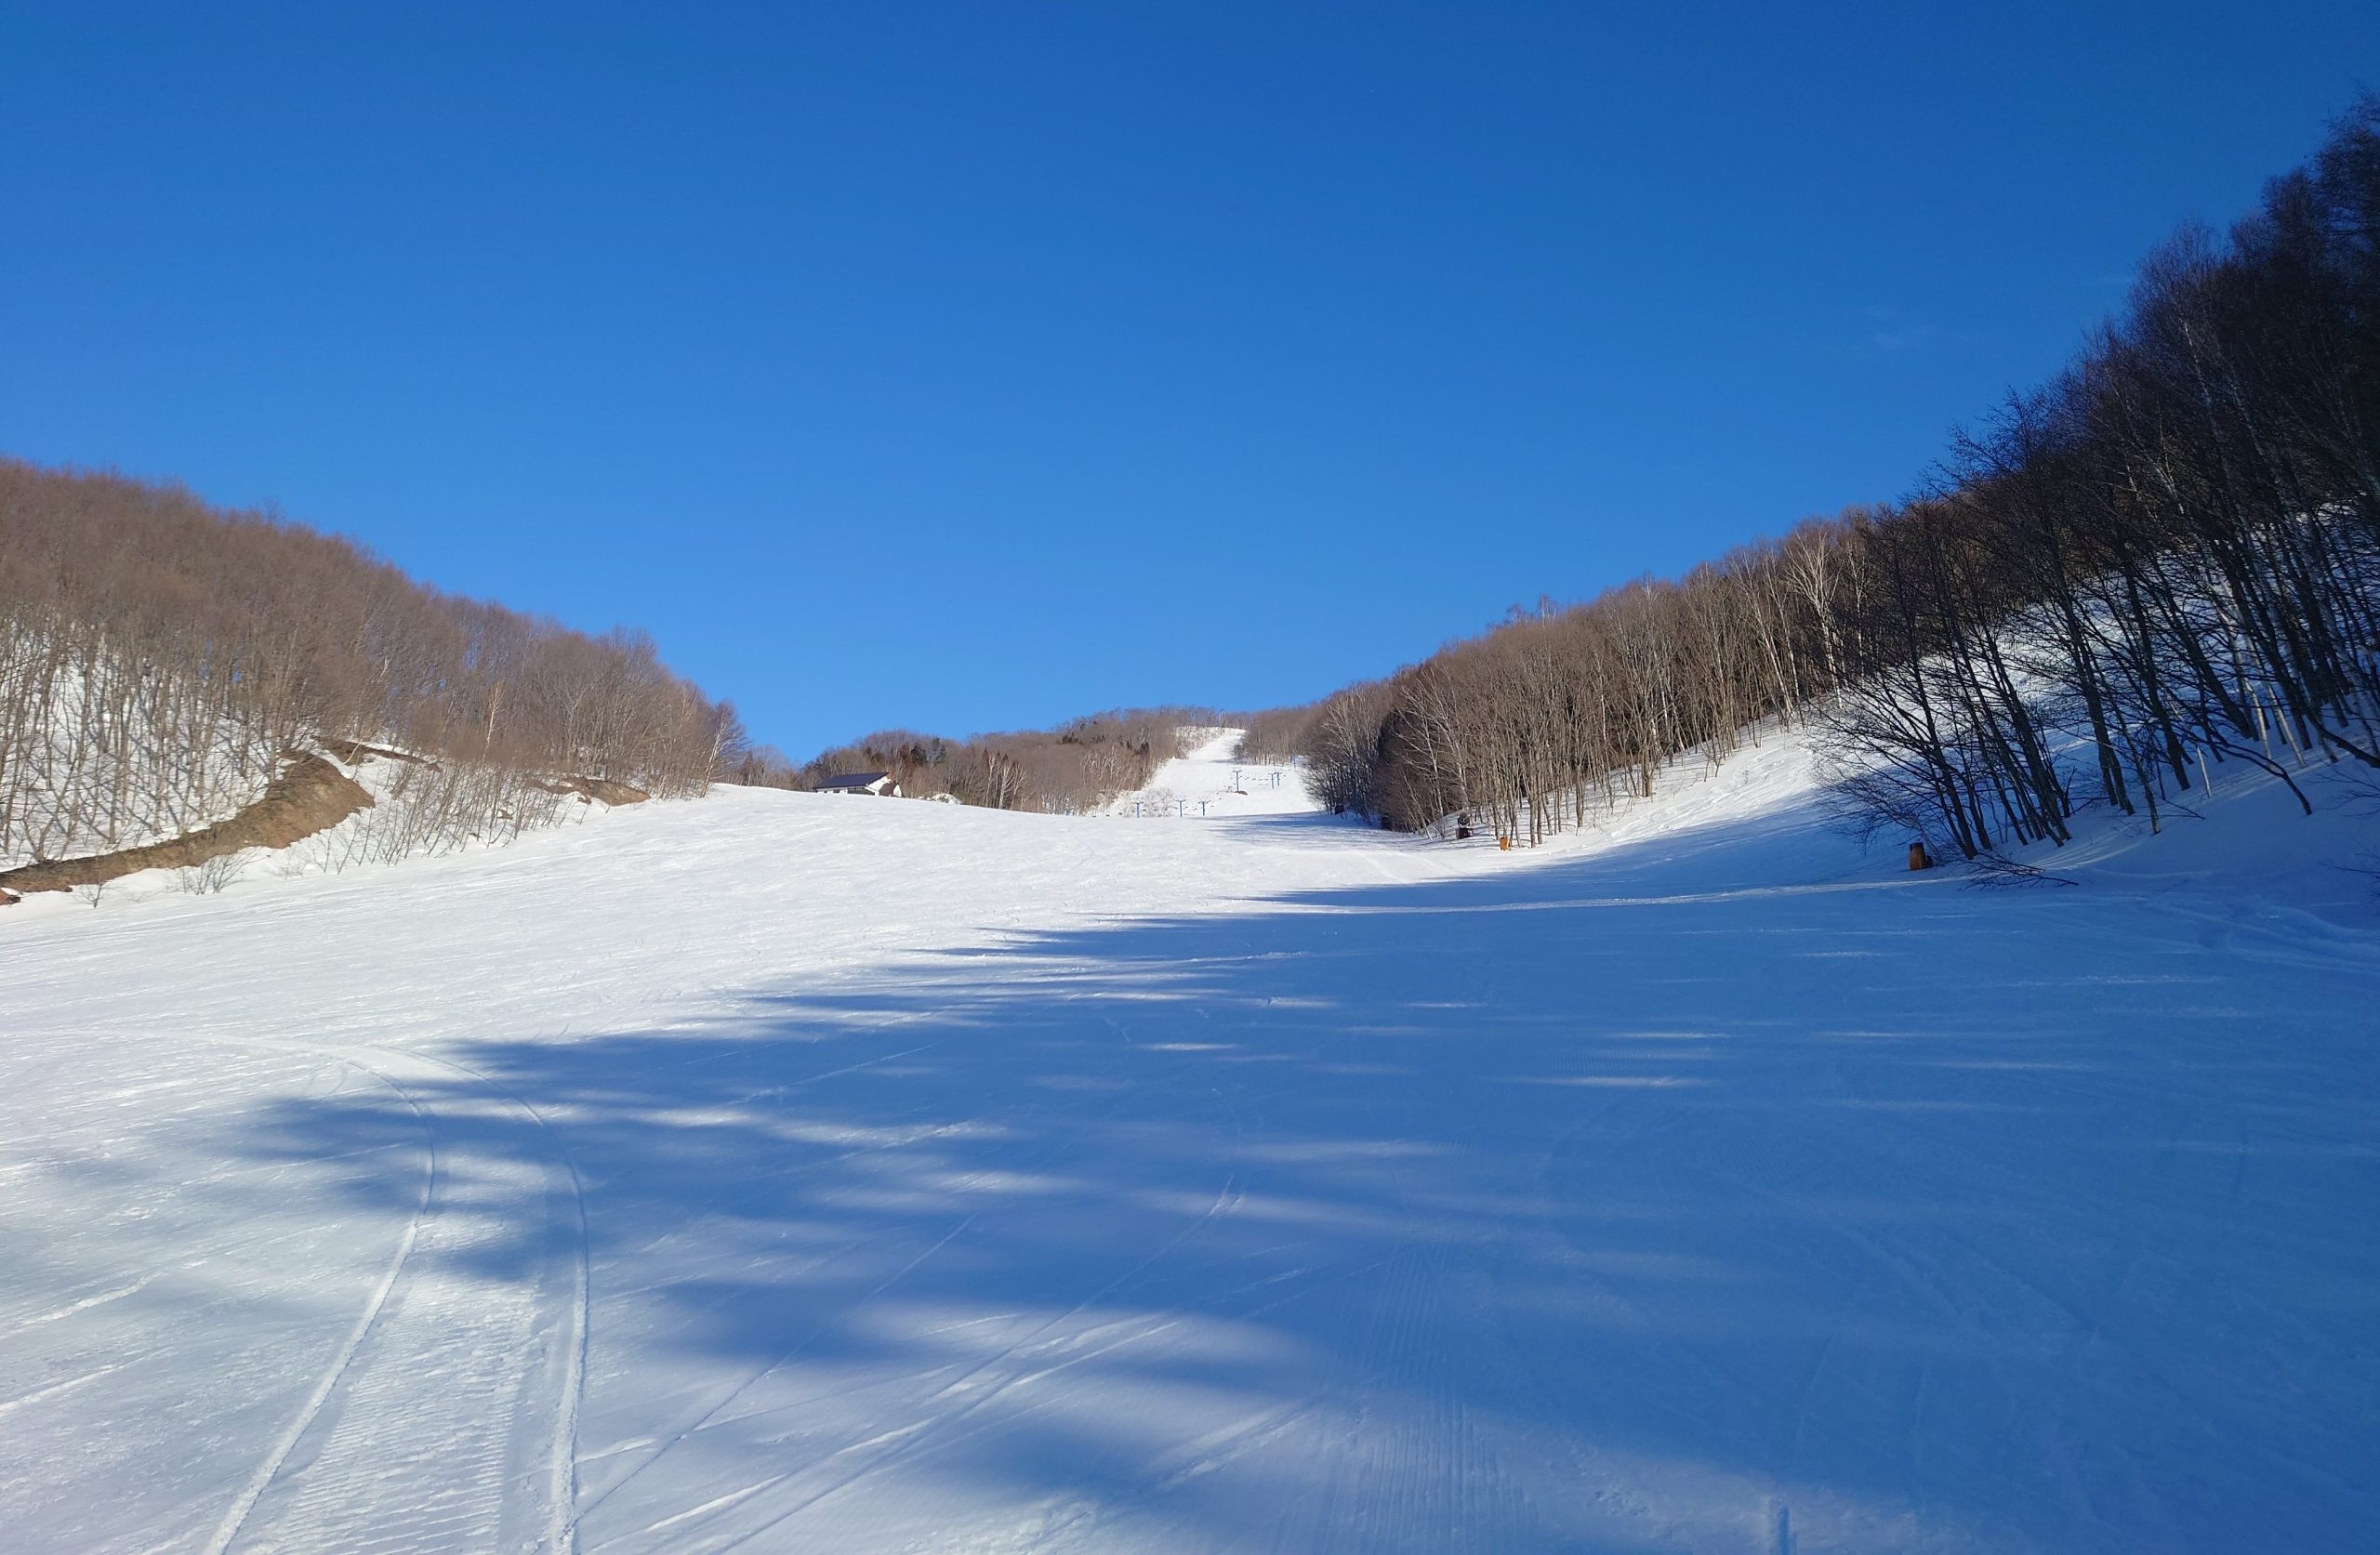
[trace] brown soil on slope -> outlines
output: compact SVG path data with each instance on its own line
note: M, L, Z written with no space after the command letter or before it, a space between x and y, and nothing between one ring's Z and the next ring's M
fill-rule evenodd
M403 751L359 742L327 738L323 743L324 748L339 760L350 766L360 765L375 758L383 758L413 765L426 765L436 771L438 763L426 758Z
M15 902L15 892L68 890L80 885L103 883L144 869L190 867L250 847L284 848L336 824L375 802L370 794L320 755L294 751L283 753L286 764L258 800L226 821L159 843L76 859L40 862L0 873L0 906Z
M549 793L560 794L573 793L614 806L640 803L650 799L649 793L613 780L580 776L561 776L549 780L537 780L535 784Z

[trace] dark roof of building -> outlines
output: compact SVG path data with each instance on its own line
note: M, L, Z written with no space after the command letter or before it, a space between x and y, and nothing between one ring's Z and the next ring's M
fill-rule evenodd
M852 788L865 787L887 777L888 773L880 771L839 774L828 778L819 785L821 789Z

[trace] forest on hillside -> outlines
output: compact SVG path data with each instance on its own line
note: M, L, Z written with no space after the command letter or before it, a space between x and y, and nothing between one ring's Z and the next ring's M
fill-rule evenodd
M1527 843L1579 824L1686 752L1716 761L1768 719L1808 723L1855 813L1969 859L2069 834L2079 807L2098 803L2159 823L2234 762L2293 781L2310 759L2380 765L2380 99L2365 98L2228 233L2184 228L2142 265L2126 310L2094 331L2065 370L1963 432L1912 496L1800 524L1667 580L1644 579L1569 607L1546 601L1392 675L1299 707L1247 717L1250 757L1302 757L1325 802L1408 830L1454 820ZM256 797L292 753L374 745L397 754L400 803L374 820L374 857L507 836L552 819L589 779L665 796L698 792L713 778L800 790L849 771L889 771L908 794L1000 809L1080 814L1148 782L1184 728L1219 721L1209 708L1118 710L1050 730L953 738L886 730L799 764L747 743L733 710L670 672L640 633L595 635L425 587L351 543L258 514L215 508L178 488L0 459L0 866L112 850L202 827Z
M909 797L946 796L965 804L985 808L1065 814L1088 813L1122 793L1146 786L1158 765L1180 754L1179 731L1185 727L1213 727L1220 716L1204 707L1173 706L1117 710L1078 718L1052 730L997 733L955 739L902 730L882 731L829 749L797 766L766 746L749 752L733 773L737 782L808 791L839 775L865 771L889 772Z
M394 798L376 810L364 847L379 858L509 836L558 816L590 779L664 796L700 791L717 765L739 758L745 740L734 712L667 669L649 638L622 630L593 637L540 618L427 588L351 542L258 514L218 508L176 487L0 459L0 865L94 854L192 831L254 801L291 754L377 745L396 762Z
M2308 759L2380 764L2380 98L2348 111L2307 164L2270 181L2257 209L2225 235L2186 227L2142 265L2125 311L2097 329L2056 380L2008 400L1950 447L1937 469L1910 499L1808 521L1666 581L1642 580L1567 609L1546 603L1387 678L1255 720L1250 753L1304 755L1329 804L1413 830L1456 817L1527 842L1578 824L1615 796L1647 791L1657 766L1697 749L1717 761L1761 719L1809 721L1854 813L1971 859L2041 839L2064 842L2079 805L2102 803L2155 824L2232 762L2289 778Z

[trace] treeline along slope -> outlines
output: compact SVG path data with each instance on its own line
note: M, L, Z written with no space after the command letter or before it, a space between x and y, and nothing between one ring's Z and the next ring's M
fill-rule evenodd
M352 543L266 517L211 507L178 488L0 459L0 866L102 853L186 834L225 818L261 796L284 756L363 742L404 752L390 777L401 802L376 810L375 850L384 857L512 832L557 815L566 797L555 776L606 780L663 796L696 791L743 744L734 712L668 670L641 634L587 635L527 614L429 589Z
M1181 731L1214 727L1222 717L1210 707L1173 706L1110 711L1076 718L1054 730L989 733L959 740L905 730L881 731L824 752L797 767L766 746L748 752L734 771L739 782L811 790L841 773L883 771L910 797L945 796L965 804L985 808L1074 814L1096 810L1123 793L1146 786L1158 765L1181 754Z
M2350 110L2309 163L2269 183L2259 207L2225 237L2184 229L2144 265L2126 311L2096 331L2066 372L1962 436L1916 494L1740 548L1674 581L1640 581L1573 608L1542 607L1386 679L1255 721L1250 749L1306 754L1328 801L1411 829L1458 816L1528 841L1584 820L1606 797L1647 787L1660 762L1700 747L1718 759L1750 723L1808 714L1857 813L1972 857L2016 844L2065 840L2078 806L2095 801L2155 820L2230 762L2287 777L2294 765L2328 758L2380 766L2380 98Z

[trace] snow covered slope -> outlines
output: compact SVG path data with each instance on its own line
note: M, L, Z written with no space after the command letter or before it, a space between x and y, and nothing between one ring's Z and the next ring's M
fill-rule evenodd
M1207 731L1183 731L1197 741L1183 757L1161 764L1145 789L1124 794L1108 805L1106 813L1144 818L1202 819L1310 813L1319 808L1307 790L1302 769L1291 763L1243 761L1236 757L1245 731L1235 726Z
M2373 886L2334 866L2373 843L2371 824L2244 788L2159 840L2100 826L2060 890L1973 890L1823 828L1798 745L1776 740L1536 856L1396 838L1302 813L1152 825L750 791L618 811L499 850L308 878L244 877L221 896L31 900L0 920L0 1543L31 1550L1255 1551L2351 1549L2380 1525L2380 1252Z

